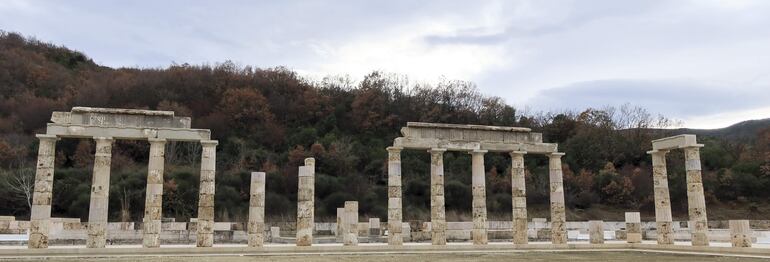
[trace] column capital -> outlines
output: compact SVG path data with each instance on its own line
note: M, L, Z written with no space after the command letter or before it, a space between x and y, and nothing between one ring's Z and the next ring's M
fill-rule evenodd
M251 183L260 182L264 183L266 180L266 173L264 172L251 172Z
M36 137L41 140L55 140L59 138L55 135L47 134L36 134Z
M475 150L470 150L468 153L472 155L477 154L482 154L482 155L488 152L488 150L487 150L473 149Z
M99 141L113 142L115 140L111 137L93 137L94 140Z
M429 153L436 154L443 153L448 150L444 148L432 148L428 150Z
M403 150L403 147L393 146L391 146L386 148L386 150L389 152L399 152Z
M315 166L315 158L309 157L311 158L305 158L304 161L305 166Z
M153 143L166 143L167 141L166 139L162 138L148 138L148 142L152 144Z
M652 155L658 154L662 154L664 155L668 153L669 153L670 150L666 150L663 149L659 150L654 150L648 151L645 153Z
M692 148L698 149L704 147L704 144L693 144L695 145L691 145L679 147L682 149L694 149Z
M523 155L527 154L527 151L510 151L509 154L510 155L512 156L517 155Z
M565 155L565 153L559 152L554 152L546 154L551 158L560 158Z
M218 140L201 140L200 142L202 146L207 147L205 146L212 147L217 146L218 144Z

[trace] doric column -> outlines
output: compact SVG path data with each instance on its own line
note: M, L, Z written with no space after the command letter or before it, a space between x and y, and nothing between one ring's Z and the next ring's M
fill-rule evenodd
M729 228L731 236L731 241L732 247L752 247L752 232L750 226L749 220L729 220Z
M216 147L219 141L213 140L201 140L202 151L202 155L200 167L200 182L197 227L197 247L212 247L214 241L213 237L214 219L214 206L215 184L216 160Z
M648 151L652 158L653 173L654 195L656 220L657 234L657 243L662 244L669 245L674 243L670 196L669 191L667 175L666 158L667 150Z
M248 245L251 247L259 247L263 246L265 229L265 218L264 214L265 202L265 190L266 176L265 172L251 172L250 195L249 216L248 229Z
M345 209L345 229L346 231L343 238L344 244L346 246L354 246L358 245L358 201L345 201L344 207Z
M297 198L298 202L297 211L297 223L296 246L311 246L313 241L314 215L314 185L315 163L314 158L306 158L304 166L299 167L298 180L298 193Z
M403 210L402 207L402 191L401 168L401 158L400 154L402 149L401 147L387 147L388 155L388 235L388 245L403 245L402 225L401 227Z
M470 152L472 156L472 208L473 224L472 237L474 245L483 245L488 243L488 237L487 233L488 229L487 219L486 196L485 174L484 163L484 155L488 150L474 150Z
M445 211L444 180L443 153L447 150L440 148L434 148L428 151L431 153L431 237L433 245L446 245L446 229L447 227Z
M625 217L626 237L627 243L641 243L642 239L642 232L641 227L640 212L626 212Z
M344 207L342 208L337 208L336 211L337 211L336 216L336 229L335 234L336 242L338 242L342 243L344 238L345 230L344 232L345 211Z
M604 236L603 221L601 220L592 220L590 221L589 222L589 240L591 244L603 244L604 242Z
M54 175L55 157L55 149L57 137L55 135L39 134L39 147L35 179L30 221L30 231L28 244L28 248L48 248L49 229L51 212L52 191Z
M145 209L143 221L143 247L160 247L160 241L162 210L162 206L164 163L165 149L166 139L148 138L150 146L145 204Z
M691 224L692 246L709 246L707 216L703 185L702 180L700 156L699 149L702 145L684 148L686 168L687 196L688 198L688 211Z
M95 137L96 146L93 170L91 193L89 210L88 229L88 235L86 244L88 248L104 248L106 244L106 228L108 219L109 188L112 147L113 142L112 138L100 137Z
M549 156L549 172L551 216L551 236L553 244L564 244L567 242L566 221L565 206L563 184L563 175L561 158L565 153L551 153Z
M510 154L512 161L511 171L512 199L512 220L513 244L527 244L528 240L527 229L528 231L527 214L525 177L524 156L527 152L519 151L512 151Z

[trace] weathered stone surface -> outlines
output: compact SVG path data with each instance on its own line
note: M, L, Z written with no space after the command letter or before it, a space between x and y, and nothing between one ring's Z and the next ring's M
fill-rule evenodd
M542 143L542 133L532 133L530 128L494 126L467 125L409 122L401 131L403 136L395 139L394 146L413 149L443 148L454 151L486 150L497 152L524 151L543 153L557 152L557 144Z
M749 220L729 220L729 227L731 238L731 245L734 247L752 247L752 231L750 227Z
M51 203L54 173L55 149L57 137L54 135L37 135L39 142L38 158L35 179L33 198L30 221L30 235L28 243L28 248L47 248L48 246L50 216L51 210Z
M640 214L639 212L626 212L625 217L626 237L627 243L641 243L642 239L642 232Z
M108 215L109 191L110 171L112 148L113 141L111 138L95 137L96 145L93 172L90 203L89 210L88 231L87 248L104 248L106 244L106 238L105 234Z
M201 171L198 208L197 247L212 247L214 240L213 236L214 216L214 191L215 177L208 174L215 174L216 154L216 147L219 141L213 140L201 141Z
M149 248L160 247L160 241L161 226L162 212L163 178L164 171L165 153L165 148L166 140L162 139L148 139L150 145L150 149L148 165L148 169L147 186L145 204L145 212L143 220L144 225L143 230L143 246Z
M511 170L512 200L512 214L513 244L528 244L527 229L527 215L526 194L525 175L524 156L527 152L519 151L510 151L511 161Z
M658 244L670 245L674 243L672 223L671 207L666 165L666 158L667 150L655 150L648 152L652 156L654 195L657 230L657 240Z
M603 244L604 242L604 225L603 221L599 220L592 220L590 221L589 222L589 240L591 244Z
M652 142L653 147L652 150L654 151L658 151L676 149L688 147L702 146L696 143L696 135L685 134L654 140Z
M473 196L472 205L472 213L474 225L472 232L473 245L484 245L488 243L488 229L487 220L486 197L485 171L484 168L484 154L488 151L484 150L475 150L470 152L472 160L472 192Z
M305 166L299 167L298 174L298 195L297 218L296 246L311 246L313 241L314 215L314 186L315 164L315 159L311 158L307 158L305 161Z
M388 147L388 203L388 245L403 245L403 236L401 230L400 230L402 222L402 194L401 189L402 185L401 178L401 157L400 155L402 148L398 147Z
M684 147L684 151L687 176L686 175L689 218L693 226L691 230L693 246L709 246L707 217L706 210L705 199L701 175L701 167L699 149L701 145Z
M251 172L250 194L251 198L249 210L248 237L248 245L251 247L258 247L262 246L264 242L265 222L264 214L265 200L265 192L266 176L265 172Z
M567 238L567 233L565 224L566 222L566 214L564 198L563 186L561 157L565 154L562 153L553 153L549 155L549 169L550 183L551 225L551 240L553 244L566 244Z
M358 245L358 208L358 201L345 201L344 207L345 211L345 222L344 220L345 228L344 227L345 233L343 239L343 244L346 246L354 246Z
M431 223L432 225L431 232L432 245L446 245L446 220L444 196L444 182L443 153L447 150L445 149L434 148L429 151L431 155Z

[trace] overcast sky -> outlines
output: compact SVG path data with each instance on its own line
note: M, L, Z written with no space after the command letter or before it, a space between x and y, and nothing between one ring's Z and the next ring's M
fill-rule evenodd
M413 81L435 82L442 77L474 81L483 93L502 97L510 104L529 111L574 109L631 103L682 121L686 127L703 128L723 127L744 120L770 117L770 1L756 0L600 1L334 1L41 1L0 0L0 29L17 32L84 52L98 63L114 67L165 67L173 63L210 64L230 60L242 65L261 67L285 66L310 77L347 74L356 80L373 70L405 74Z

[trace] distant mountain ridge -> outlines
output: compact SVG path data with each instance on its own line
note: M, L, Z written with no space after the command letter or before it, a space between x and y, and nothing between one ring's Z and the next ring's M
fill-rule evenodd
M746 142L750 142L756 139L757 132L770 127L770 118L765 119L749 120L740 122L724 128L712 129L695 129L685 128L675 129L671 132L674 134L694 134L698 136L705 136L719 138L736 141Z

